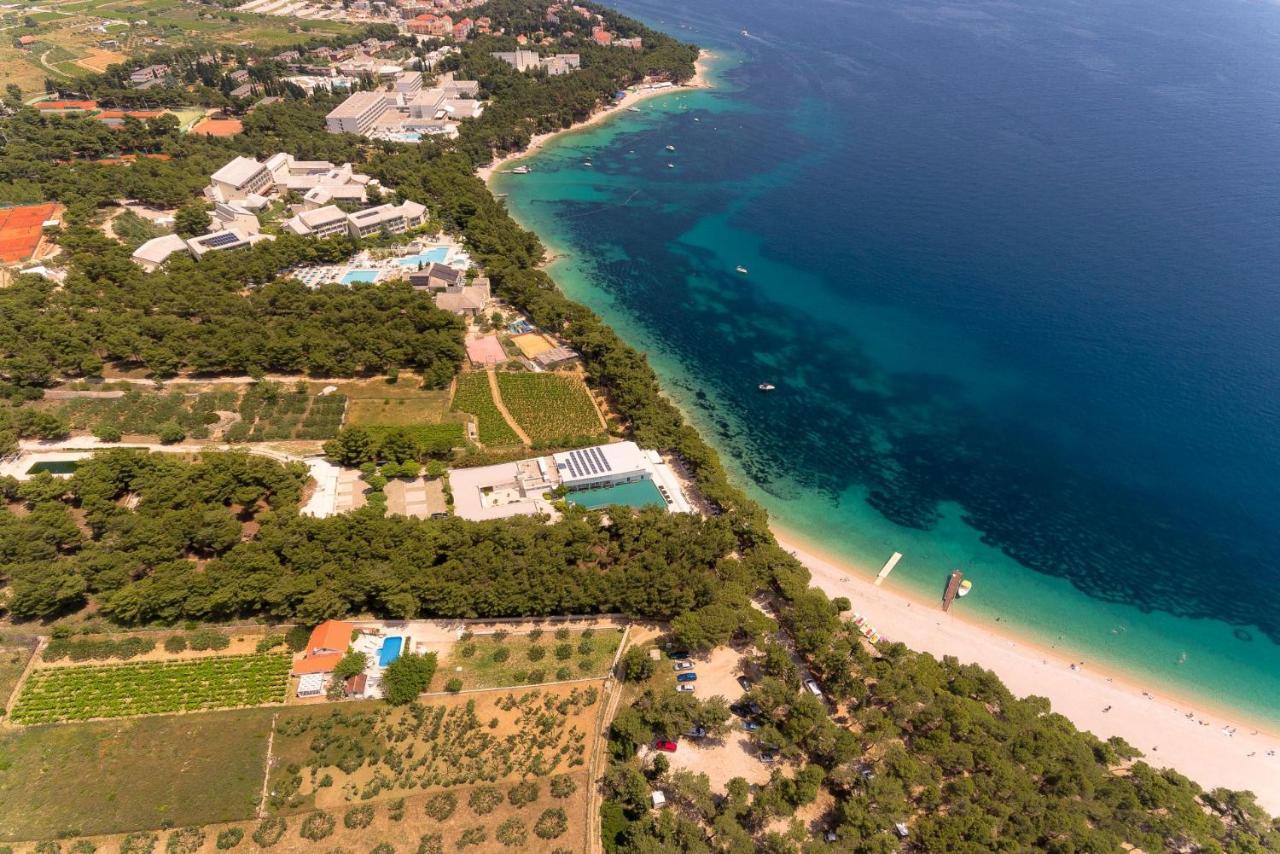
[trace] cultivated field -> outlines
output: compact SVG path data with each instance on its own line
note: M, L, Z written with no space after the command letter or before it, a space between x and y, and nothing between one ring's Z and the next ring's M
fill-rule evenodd
M34 643L23 643L15 640L0 642L0 718L21 675L34 651Z
M164 716L0 730L0 840L53 838L61 835L100 834L159 827L167 821L179 826L250 818L260 796L267 745L274 709L251 709L195 715Z
M578 376L544 373L540 374L501 372L496 374L503 403L534 444L571 444L585 440L602 438L605 432L594 404L582 380Z
M234 386L197 386L160 393L131 389L118 399L83 398L61 401L46 401L42 406L66 418L72 429L93 432L106 428L114 429L124 436L156 437L166 425L176 424L191 439L224 439L230 442L328 439L336 435L342 423L346 401L341 393L322 396L273 384L259 384L242 388Z
M454 411L471 414L477 419L479 441L487 447L521 445L519 438L506 422L493 400L487 374L483 372L470 372L459 375L452 405Z
M575 630L561 628L554 631L517 635L488 634L457 642L434 678L438 688L453 677L461 680L464 689L506 687L554 680L559 681L606 675L622 636L622 631L614 628Z
M11 717L16 724L33 724L185 711L199 711L283 702L291 659L286 653L261 655L227 656L192 660L61 667L34 670L24 685Z
M348 398L345 424L364 426L374 435L398 428L408 429L424 447L443 452L466 444L462 415L450 411L448 391L421 390L412 379L391 384L380 379L339 383L339 392Z

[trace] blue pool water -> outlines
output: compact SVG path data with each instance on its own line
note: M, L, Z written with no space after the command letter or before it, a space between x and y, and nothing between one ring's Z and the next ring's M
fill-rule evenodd
M344 274L340 280L342 284L363 283L372 283L376 281L378 276L378 271L372 270L353 270Z
M570 502L589 509L594 509L616 504L639 508L650 506L664 507L666 503L655 484L648 479L637 482L622 484L611 487L570 493L567 497Z
M399 259L397 263L402 266L407 267L416 267L420 264L425 264L433 262L442 263L446 260L448 253L448 247L437 247L428 251Z
M380 649L378 661L380 667L386 667L393 661L398 658L401 652L403 644L403 637L389 637L385 638Z

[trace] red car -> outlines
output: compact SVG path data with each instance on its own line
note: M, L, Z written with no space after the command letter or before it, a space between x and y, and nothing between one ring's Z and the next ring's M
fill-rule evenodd
M654 748L661 751L673 753L677 751L677 745L674 741L666 740L657 740L654 744Z

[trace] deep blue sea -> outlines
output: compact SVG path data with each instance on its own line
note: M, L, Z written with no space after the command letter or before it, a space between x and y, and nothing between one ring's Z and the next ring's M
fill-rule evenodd
M559 139L530 161L534 174L498 178L513 213L563 256L551 271L569 294L597 310L650 358L671 394L780 522L828 550L877 568L894 549L906 555L890 582L940 594L948 570L960 566L976 584L962 608L972 616L1015 623L1045 640L1280 722L1280 5L1247 2L1014 0L1010 2L686 0L615 0L621 10L718 52L715 89L655 99L596 128Z

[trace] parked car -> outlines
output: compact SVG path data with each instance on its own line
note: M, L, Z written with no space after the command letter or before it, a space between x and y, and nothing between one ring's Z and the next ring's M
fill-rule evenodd
M761 726L758 722L747 720L743 722L743 729L749 732L755 732L760 730Z
M677 674L676 678L677 682L684 683L696 681L698 679L696 672L688 671L690 672L684 672Z
M759 755L760 761L764 763L772 763L776 761L779 754L776 748L765 748L767 749L762 749Z
M687 650L669 650L667 654L670 659L675 660L681 660L689 658L690 654Z
M659 739L654 742L654 748L660 751L672 753L676 752L677 748L677 744L673 741Z
M813 695L820 698L824 695L815 680L811 679L806 679L803 686Z
M693 662L686 660L678 661L673 665L673 670L678 672L692 669L695 666Z
M748 678L744 676L741 676L736 679L738 683L744 691L749 691L752 689L753 685L752 681Z
M685 733L686 737L695 738L702 738L706 736L707 732L706 728L702 726L695 726Z
M676 685L676 690L679 692L693 692L695 689L694 685L687 683Z

